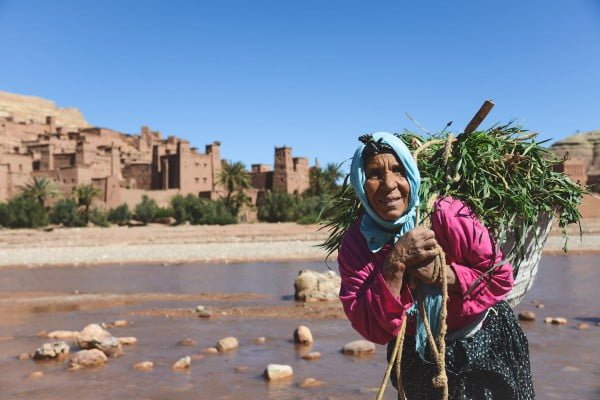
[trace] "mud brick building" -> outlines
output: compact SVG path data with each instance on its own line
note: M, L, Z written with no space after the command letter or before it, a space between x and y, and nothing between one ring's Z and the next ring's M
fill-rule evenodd
M579 133L568 137L554 143L550 149L558 156L566 159L559 167L560 172L564 172L568 175L575 181L583 185L588 185L595 192L600 192L600 131L591 131L586 133Z
M90 126L78 110L59 108L52 102L43 99L0 92L0 201L5 201L21 192L34 176L48 178L56 183L65 195L70 194L74 187L83 184L94 184L102 190L101 201L111 208L124 203L134 207L145 194L165 206L175 194L186 195L190 194L215 199L226 194L217 181L225 162L221 159L221 144L216 140L206 146L202 154L187 141L172 135L163 140L161 133L144 126L138 134L126 134L110 129ZM300 194L308 188L309 170L307 158L293 158L291 147L275 148L275 169L259 164L253 165L251 173L253 189L249 193L255 203L261 191L278 190Z

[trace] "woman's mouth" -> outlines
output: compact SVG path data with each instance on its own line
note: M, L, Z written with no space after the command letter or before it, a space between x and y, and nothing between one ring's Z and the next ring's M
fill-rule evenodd
M396 196L394 197L389 197L382 199L379 200L379 203L387 207L393 207L400 203L401 202L403 198L400 196Z

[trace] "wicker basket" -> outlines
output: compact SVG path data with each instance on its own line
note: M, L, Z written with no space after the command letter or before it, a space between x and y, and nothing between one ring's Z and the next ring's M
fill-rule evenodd
M525 250L522 256L518 256L513 262L513 266L518 266L518 271L515 280L514 286L507 298L508 303L513 307L519 304L527 292L532 286L537 273L543 247L545 243L551 228L553 217L551 213L539 214L537 226L533 227L526 231ZM514 245L516 239L514 234L508 233L506 241L501 247L504 255L510 252Z

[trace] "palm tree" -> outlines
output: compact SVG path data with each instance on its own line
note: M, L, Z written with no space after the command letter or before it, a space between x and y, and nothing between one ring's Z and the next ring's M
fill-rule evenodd
M218 178L219 183L227 190L226 204L233 213L237 214L237 210L235 208L232 199L233 192L243 193L244 190L250 188L250 176L246 170L244 164L240 161L233 163L228 163L224 165Z
M327 190L330 194L338 188L338 181L344 176L340 170L341 164L328 163L324 171L323 172L323 176Z
M324 188L325 186L323 170L318 166L316 166L310 169L309 180L309 192L311 195L315 195L319 196L323 194Z
M340 170L340 164L329 163L324 170L318 166L311 168L310 175L310 186L309 193L315 195L320 196L324 194L332 194L338 187L337 183L343 176Z
M37 200L37 201L43 208L45 205L46 199L58 196L60 192L58 188L53 181L45 177L39 177L35 176L37 177L33 177L32 182L28 183L25 187L23 191L23 195Z
M84 217L87 223L89 217L89 209L91 205L93 200L101 195L101 190L97 187L92 184L85 184L74 187L73 194L79 206L84 206Z

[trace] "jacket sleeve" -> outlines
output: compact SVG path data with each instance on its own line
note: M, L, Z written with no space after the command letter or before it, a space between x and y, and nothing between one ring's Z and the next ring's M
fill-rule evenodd
M412 303L412 297L408 286L403 284L400 296L394 296L387 286L381 272L381 266L376 265L374 259L365 244L359 243L346 237L343 241L338 254L338 261L341 278L340 298L345 312L353 327L366 339L379 344L384 344L390 341L398 332L406 311Z
M446 198L438 201L436 205L436 209L432 216L432 229L435 233L438 242L446 254L446 260L454 271L459 284L462 300L453 305L460 316L468 316L481 313L505 298L513 286L512 267L510 263L502 264L503 254L495 244L487 229L477 218L467 205L459 200ZM501 264L491 273L486 273L496 264Z

